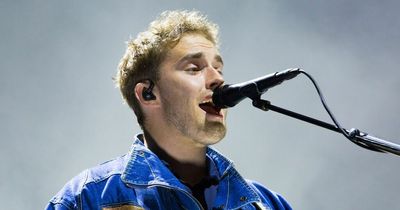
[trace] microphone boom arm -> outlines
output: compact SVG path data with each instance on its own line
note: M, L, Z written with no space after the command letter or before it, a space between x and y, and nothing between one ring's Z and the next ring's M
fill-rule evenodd
M350 136L349 140L361 147L374 151L378 152L391 153L400 156L400 145L381 139L360 131L357 129L346 130L345 128L345 132ZM253 102L252 101L253 106L260 109L264 111L272 110L281 114L289 116L302 121L307 122L342 134L342 131L334 125L312 118L280 107L272 105L269 101L261 99L260 97L256 98L252 98Z

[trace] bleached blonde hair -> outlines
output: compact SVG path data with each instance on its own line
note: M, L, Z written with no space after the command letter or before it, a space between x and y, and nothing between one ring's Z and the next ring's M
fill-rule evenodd
M145 117L138 101L135 96L134 89L137 83L146 80L150 80L156 83L159 79L159 67L169 49L173 48L185 34L194 33L202 35L216 46L218 46L218 26L208 20L206 16L197 11L164 11L157 19L150 23L149 27L146 31L139 33L135 39L128 41L126 51L121 60L118 67L118 71L115 80L121 92L124 99L136 114L138 123L143 128L143 124Z

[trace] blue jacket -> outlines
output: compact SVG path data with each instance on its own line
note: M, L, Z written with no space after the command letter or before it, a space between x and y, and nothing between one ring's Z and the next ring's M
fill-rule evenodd
M46 209L138 209L187 209L191 210L202 209L201 205L192 195L190 189L179 181L162 161L157 156L144 146L138 135L131 149L128 154L102 164L98 166L83 172L68 182L54 198L52 198ZM243 179L233 166L232 162L213 149L207 148L207 157L214 163L219 174L219 183L217 187L217 194L212 209L273 209L282 210L291 209L287 202L279 195L267 189L261 185L255 182Z

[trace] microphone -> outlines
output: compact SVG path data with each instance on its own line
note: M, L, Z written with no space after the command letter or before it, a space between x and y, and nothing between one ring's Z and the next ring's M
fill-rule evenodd
M219 87L215 89L212 96L212 100L215 106L219 108L228 108L234 106L247 97L253 99L257 99L270 88L271 88L282 83L283 81L291 79L297 76L302 70L298 68L294 68L292 69L288 69L283 71L270 74L245 82L237 84L228 85L224 85Z

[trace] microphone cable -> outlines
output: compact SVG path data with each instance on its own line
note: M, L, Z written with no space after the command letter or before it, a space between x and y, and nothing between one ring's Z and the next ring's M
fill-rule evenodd
M353 128L348 131L342 127L333 114L330 110L320 89L317 83L311 75L304 71L305 70L300 69L299 72L305 75L309 79L310 79L314 86L319 96L321 102L324 108L328 114L338 130L349 140L359 146L363 147L363 148L378 152L384 152L380 150L363 143L360 142L356 140L357 136L357 135L361 135L360 131L357 129ZM367 135L363 133L362 133L362 135Z

